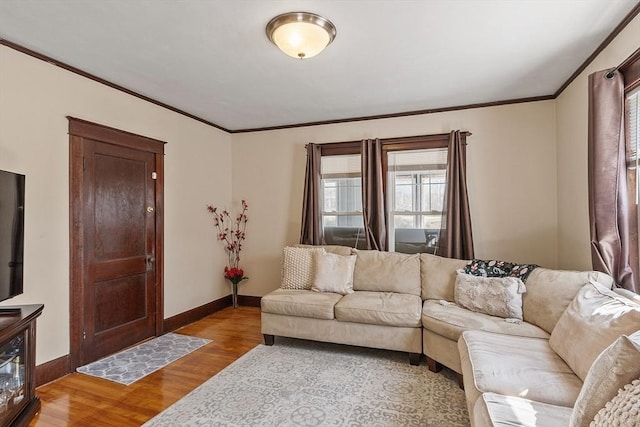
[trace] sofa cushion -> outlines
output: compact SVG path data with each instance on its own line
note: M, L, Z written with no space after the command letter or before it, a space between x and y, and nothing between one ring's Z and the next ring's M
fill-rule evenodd
M320 293L307 290L294 290L278 289L266 295L261 298L261 312L291 316L306 317L321 319L334 319L334 306L342 297L342 295L331 293Z
M606 404L604 408L597 413L592 424L595 427L627 426L632 427L637 427L640 423L640 378L624 386L612 400Z
M442 257L424 253L420 255L420 269L422 292L422 296L423 300L429 299L454 301L454 292L456 276L456 272L467 264L468 260L461 260Z
M481 394L489 392L510 396L515 396L553 405L573 407L582 386L582 382L571 369L549 346L548 340L544 339L500 334L482 331L464 331L458 342L463 374L465 381L465 392L471 408ZM472 387L467 387L468 379L472 379Z
M592 279L610 287L613 283L613 279L604 273L592 271L581 272L571 271L553 270L539 267L532 271L526 282L527 291L523 296L523 319L540 327L551 333L561 315L580 289Z
M502 318L479 313L472 312L455 304L431 300L427 300L423 302L422 319L422 323L425 329L428 329L456 342L464 330L481 330L499 333L548 339L549 335L547 332L536 326L526 322L516 323L509 322Z
M562 315L552 333L549 342L551 347L572 369L583 381L586 377L589 369L598 355L621 335L633 333L640 329L640 306L597 283L597 281L583 287L578 293Z
M377 291L410 294L420 296L421 292L419 254L407 254L369 250L355 250L357 257L354 275L354 291Z
M472 416L475 426L512 427L514 426L531 427L565 426L569 425L569 421L572 409L568 407L559 406L542 403L531 400L518 397L501 395L493 393L485 393L475 403Z
M350 322L403 327L421 327L420 315L422 302L420 297L415 295L386 292L357 291L344 297L335 305L335 316L337 320Z
M283 251L283 259L281 289L311 289L314 273L314 255L325 252L324 248L318 247L285 247Z
M623 335L601 353L595 360L588 373L575 405L571 420L571 427L588 427L598 411L604 407L606 403L614 397L620 388L629 383L634 379L640 378L640 330L629 337Z
M344 256L331 253L315 254L315 266L313 283L311 289L312 291L321 292L331 292L344 295L354 292L353 287L353 276L356 258L355 255Z
M527 289L521 279L514 277L484 277L467 274L462 270L459 270L456 277L454 299L457 304L469 310L503 318L513 318L522 320L522 295Z

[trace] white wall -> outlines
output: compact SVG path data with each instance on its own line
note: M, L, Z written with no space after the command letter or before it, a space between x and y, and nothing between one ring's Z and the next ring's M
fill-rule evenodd
M591 269L590 240L588 202L587 146L588 114L588 75L596 71L616 67L640 47L640 15L636 17L556 99L557 121L558 167L558 257L559 266L569 269Z
M550 267L557 267L556 142L555 101L543 101L433 114L232 135L233 181L233 198L246 199L250 205L248 229L242 265L250 279L240 286L241 294L261 296L279 286L281 255L284 245L297 243L300 231L304 175L306 158L305 143L348 141L376 137L385 138L449 132L453 129L469 130L473 135L468 138L468 180L476 256L482 258L495 258L520 262L531 262Z
M231 200L231 161L230 136L226 133L0 45L0 168L26 174L26 193L24 294L2 304L45 303L45 309L37 324L37 352L36 363L40 364L69 353L69 207L68 115L166 141L165 177L165 318L230 294L229 288L222 277L225 254L217 241L205 207L207 203L228 204Z

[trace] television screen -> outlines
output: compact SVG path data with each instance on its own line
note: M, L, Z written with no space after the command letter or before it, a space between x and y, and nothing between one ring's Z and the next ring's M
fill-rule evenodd
M23 292L24 220L25 176L20 174L0 170L0 301L13 297Z

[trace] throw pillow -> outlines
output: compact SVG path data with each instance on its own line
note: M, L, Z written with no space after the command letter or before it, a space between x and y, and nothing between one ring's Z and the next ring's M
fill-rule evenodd
M343 295L353 293L353 277L356 260L356 255L345 256L327 253L317 254L315 258L315 271L314 278L311 290L318 292L331 292Z
M551 334L549 342L551 347L567 364L583 382L586 378L587 374L597 356L620 336L632 334L637 331L640 324L640 305L618 295L595 281L582 287L561 316Z
M464 269L465 273L477 276L490 277L516 277L525 282L532 271L539 266L535 264L519 264L496 260L485 260L473 259L468 262Z
M526 288L522 280L514 277L504 277L500 278L492 277L484 277L465 274L463 270L458 270L457 273L454 292L454 301L459 305L472 311L505 318L515 318L521 320L523 319L522 308L522 293L526 292Z
M310 248L292 247L285 247L284 252L281 289L286 289L309 290L312 284L314 272L314 254L325 253L325 249L314 247Z
M629 384L625 385L611 401L606 404L604 408L597 413L594 420L590 425L594 427L603 427L620 426L635 427L640 425L640 379L636 379Z
M571 416L570 427L588 427L590 423L607 402L614 398L618 390L635 379L640 377L640 330L629 337L621 336L598 356L589 370L579 395L577 399Z

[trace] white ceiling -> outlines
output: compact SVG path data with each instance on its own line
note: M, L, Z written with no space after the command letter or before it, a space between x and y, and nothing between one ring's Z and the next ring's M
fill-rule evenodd
M633 0L207 0L0 0L0 37L232 131L443 108L554 94L639 2ZM288 11L305 11L317 13L332 21L338 29L335 41L322 54L307 60L296 60L281 53L265 36L265 26L272 17Z

